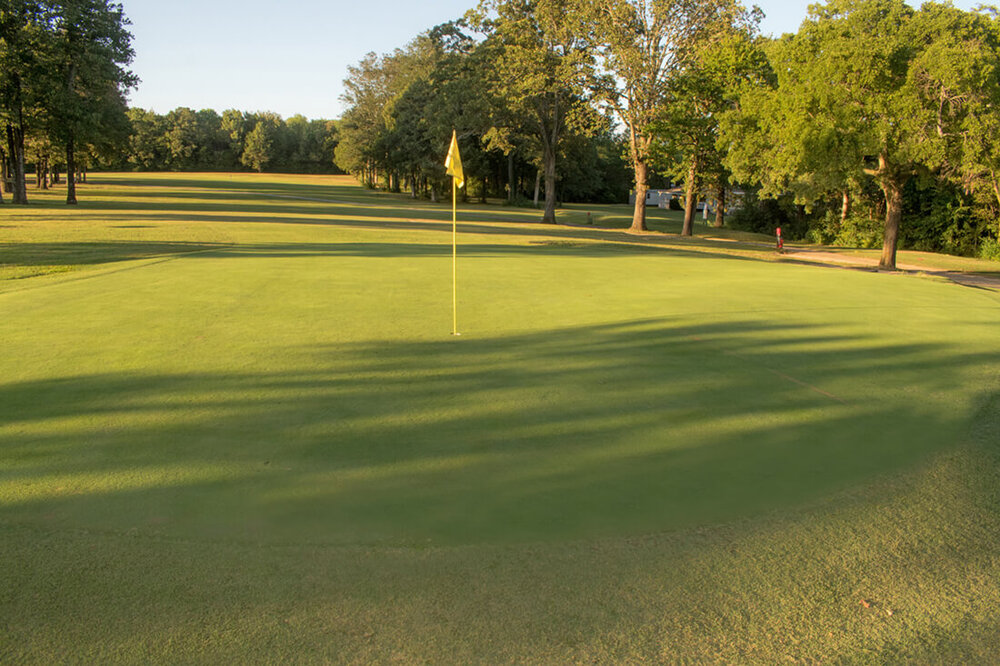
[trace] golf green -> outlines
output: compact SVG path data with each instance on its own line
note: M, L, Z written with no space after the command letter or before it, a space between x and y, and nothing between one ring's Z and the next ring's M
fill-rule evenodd
M676 544L656 555L658 569L680 566L705 530L772 531L789 558L806 557L785 521L821 524L862 501L880 513L888 491L968 447L974 433L995 427L1000 374L1000 299L996 292L916 277L797 265L617 232L532 224L532 211L463 205L458 275L460 336L451 336L451 235L448 209L362 191L343 178L145 177L95 176L90 197L77 212L46 204L20 210L0 232L0 260L13 272L37 265L41 274L0 282L0 522L7 581L0 603L9 656L44 661L60 652L129 661L245 658L422 659L755 658L754 652L658 650L631 644L651 607L610 627L584 617L537 629L553 651L517 647L461 623L469 596L419 640L400 628L390 650L380 652L365 633L338 638L334 653L272 648L257 626L244 654L232 626L229 638L191 639L178 628L214 616L186 593L190 562L216 574L246 556L247 564L211 585L240 623L268 616L245 592L269 588L289 603L311 561L329 553L360 578L349 584L354 613L386 613L397 596L422 596L448 574L482 580L492 566L508 595L495 598L509 630L540 571L516 577L512 561L555 570L565 548L623 549L652 538ZM158 629L138 628L125 612L69 645L60 629L123 599ZM423 583L389 567L401 588L388 595L363 554L406 561L404 569L434 560ZM575 565L576 595L608 594L607 580ZM149 567L145 591L133 593L119 567L137 558ZM762 564L732 561L734 599L745 572ZM602 652L573 637L606 629ZM81 577L67 576L66 560L84 568ZM708 550L734 540L710 534ZM861 655L846 648L828 654L850 660ZM277 572L271 556L297 561ZM444 638L451 626L465 652ZM929 619L913 631L941 629ZM137 653L117 650L143 640Z

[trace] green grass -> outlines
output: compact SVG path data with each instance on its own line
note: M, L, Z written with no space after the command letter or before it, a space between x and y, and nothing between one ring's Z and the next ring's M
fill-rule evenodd
M777 263L749 243L712 243L708 227L691 240L660 233L637 237L612 229L536 225L534 211L469 204L461 207L460 338L451 337L450 209L365 191L336 176L94 175L75 210L57 205L59 192L37 196L31 208L0 208L0 647L3 662L499 662L636 661L783 662L990 661L1000 629L1000 354L998 293L912 277ZM603 207L601 226L629 216L625 207ZM572 207L559 215L573 225L589 207ZM657 210L652 226L675 223Z

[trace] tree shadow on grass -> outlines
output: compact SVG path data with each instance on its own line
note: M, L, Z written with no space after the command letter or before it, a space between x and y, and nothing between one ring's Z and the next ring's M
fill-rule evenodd
M399 242L387 237L383 240L349 242L275 243L227 243L181 242L148 240L0 243L0 264L10 266L74 266L93 265L174 255L196 255L202 258L228 259L249 258L260 259L351 256L356 257L442 257L452 255L451 244L420 242ZM516 244L481 242L482 237L492 237L488 234L477 234L477 241L463 239L458 250L462 256L536 255L586 257L619 256L623 254L641 255L666 252L663 247L609 242L565 240L539 240ZM695 249L669 248L670 256L677 258L707 256ZM408 225L389 225L401 229L413 228ZM745 257L729 257L734 260L747 261Z
M159 256L199 252L227 247L229 245L218 243L153 241L81 241L79 242L58 242L0 243L0 264L21 266L92 265L149 258Z
M723 522L806 503L912 465L953 443L963 420L947 404L913 403L912 396L957 392L970 368L998 362L996 354L969 354L933 345L869 345L814 327L773 326L756 322L704 325L655 321L462 341L359 344L299 350L300 361L285 372L169 375L114 374L9 384L0 388L0 457L4 461L2 522L73 526L189 538L282 543L392 544L509 542L652 533Z
M962 457L969 418L939 396L965 391L971 370L998 367L998 355L935 344L886 344L825 328L746 321L715 324L649 320L480 339L343 344L292 349L285 370L171 374L113 373L0 384L0 521L2 653L11 660L58 661L68 654L87 661L660 661L776 662L791 655L806 661L862 661L874 655L922 661L953 653L975 663L989 653L997 624L997 450L1000 399L986 395L971 436L988 455ZM935 457L959 460L905 477ZM844 490L849 497L827 512L823 502Z

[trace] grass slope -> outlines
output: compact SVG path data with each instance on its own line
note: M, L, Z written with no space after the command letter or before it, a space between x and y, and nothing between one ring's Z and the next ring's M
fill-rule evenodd
M1000 439L1000 300L995 292L924 279L768 262L754 245L535 224L533 211L469 205L462 209L460 339L450 332L450 210L361 190L343 177L96 175L79 210L65 210L52 198L26 209L4 208L0 236L0 559L0 660L33 662L406 661L987 661L1000 628L1000 536L997 443Z

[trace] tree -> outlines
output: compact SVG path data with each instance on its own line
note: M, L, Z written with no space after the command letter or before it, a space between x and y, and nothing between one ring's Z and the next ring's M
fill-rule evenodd
M168 152L170 169L175 170L190 170L194 167L198 146L199 136L197 115L193 110L187 107L178 107L167 114L165 119L166 123L165 141Z
M383 57L370 52L355 66L348 67L348 76L344 81L345 92L340 98L348 107L341 120L340 137L335 156L337 165L344 170L357 176L367 185L373 187L378 183L380 170L386 168L387 182L392 179L388 169L385 137L388 131L394 104L413 82L428 75L433 68L438 54L426 35L421 35L405 47Z
M0 120L3 124L7 163L6 173L14 204L27 204L25 168L25 140L28 121L37 112L38 101L44 87L38 84L45 65L41 62L44 17L42 4L34 0L4 0L0 5Z
M886 206L880 269L895 269L906 184L913 178L972 171L975 138L983 129L975 114L992 115L998 86L996 29L982 13L961 11L947 5L926 2L918 12L899 0L831 0L822 5L813 5L798 34L778 41L768 49L777 83L773 89L749 92L742 100L739 117L727 121L730 145L744 144L730 155L734 171L757 178L767 191L792 190L803 202L836 188L848 193L852 184L871 178L880 186Z
M244 151L241 157L241 164L262 173L266 166L277 158L276 147L279 133L283 126L282 119L277 114L270 112L256 113L256 121L251 131L247 134L244 147Z
M403 178L409 178L412 191L427 186L434 200L445 178L442 156L453 129L457 128L468 175L477 172L480 137L484 130L482 71L480 61L473 57L472 41L456 22L439 25L414 39L406 47L384 57L369 53L358 66L350 68L342 100L350 105L339 126L335 161L343 169L358 176L366 185L374 187L381 181L391 190L400 191Z
M124 122L126 111L124 93L137 83L137 79L126 67L135 55L131 47L132 35L127 31L128 22L121 5L105 0L61 0L50 3L48 10L48 57L52 79L46 102L49 131L52 137L65 147L67 175L67 204L76 204L75 174L77 145L99 141L113 123Z
M194 168L201 170L230 170L238 166L238 156L231 151L228 133L223 130L221 117L214 109L202 109L195 114L196 126L196 142L197 146L194 159Z
M591 18L604 74L593 83L597 95L614 110L626 127L630 157L635 177L635 206L631 231L645 231L645 201L648 188L649 163L654 135L652 129L669 98L673 80L685 70L688 55L698 44L713 40L721 27L734 25L746 14L745 8L734 0L595 0L596 11Z
M165 170L167 166L168 149L165 138L166 132L166 125L164 118L149 110L134 108L128 110L128 117L131 127L128 161L135 168L142 170Z
M581 3L570 0L484 0L475 16L477 24L488 35L495 65L492 86L495 93L516 117L532 119L527 125L541 149L541 161L545 185L545 205L542 222L555 224L557 159L563 139L571 123L585 114L588 107L583 95L593 53L589 43Z
M715 38L696 44L684 57L684 65L670 82L667 99L658 120L651 129L654 139L651 149L651 162L676 180L685 182L686 192L682 235L692 236L696 204L700 190L709 187L715 190L717 205L716 226L723 226L726 190L730 174L723 164L724 154L718 141L720 115L733 106L740 86L743 82L757 84L768 76L767 61L756 43L756 27L760 17L757 11L732 15L739 22L719 26Z

